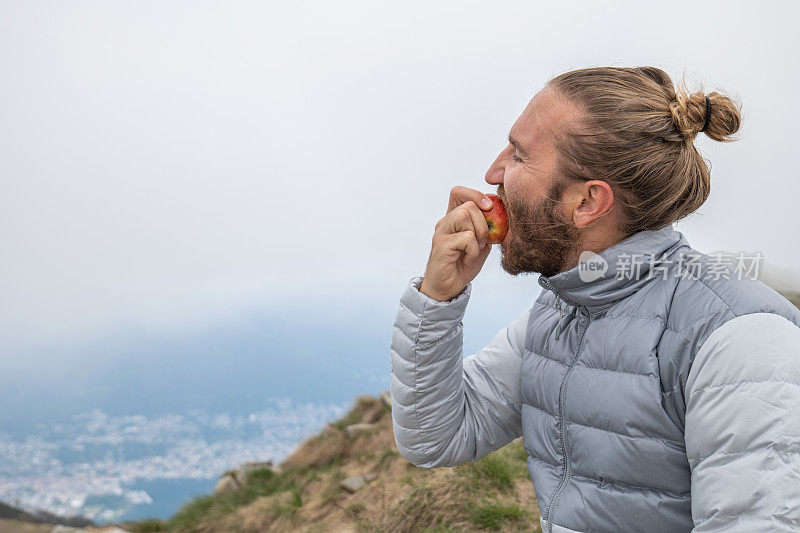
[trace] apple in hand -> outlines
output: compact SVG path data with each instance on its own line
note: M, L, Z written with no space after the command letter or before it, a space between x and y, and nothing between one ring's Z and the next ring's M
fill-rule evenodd
M492 201L493 205L491 210L483 212L489 229L487 244L498 244L502 242L506 235L508 230L508 216L504 205L502 201L497 195L489 193L485 195Z

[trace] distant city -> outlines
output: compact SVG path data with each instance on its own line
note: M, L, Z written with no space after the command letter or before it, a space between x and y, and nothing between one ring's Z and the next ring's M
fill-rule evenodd
M209 493L222 473L246 461L282 461L302 441L320 430L325 423L340 418L353 401L337 403L301 403L283 397L266 399L264 409L247 414L209 413L196 410L181 414L111 416L98 409L74 415L69 421L48 425L42 424L23 438L0 431L0 501L31 510L39 509L63 515L82 515L99 523L148 517L167 518L193 495Z

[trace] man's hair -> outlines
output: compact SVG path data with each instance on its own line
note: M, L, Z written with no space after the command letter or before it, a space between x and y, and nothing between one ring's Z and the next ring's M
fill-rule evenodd
M626 237L643 230L659 229L692 213L704 203L710 192L710 171L693 142L701 130L713 140L727 142L737 140L731 137L740 127L742 107L723 94L714 91L707 95L702 90L689 94L684 85L677 92L669 75L659 68L647 66L634 68L612 67L587 68L567 72L552 78L546 85L580 109L578 122L564 131L556 146L558 153L558 175L564 178L583 180L599 179L608 182L615 193L615 203L622 211L620 232ZM706 124L706 95L710 106L710 115Z

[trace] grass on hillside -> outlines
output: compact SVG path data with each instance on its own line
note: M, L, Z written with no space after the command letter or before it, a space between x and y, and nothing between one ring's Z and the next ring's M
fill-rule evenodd
M291 514L303 504L300 489L293 475L277 474L268 468L253 471L248 476L248 484L237 491L213 495L198 497L180 509L178 513L167 521L154 519L140 521L125 526L134 533L173 531L195 531L199 525L216 517L227 515L236 509L248 505L258 498L284 492L289 493L290 497L286 503L276 502L274 509L275 515Z
M518 522L530 513L513 504L504 504L494 501L485 500L471 510L471 516L476 525L489 529L498 529L510 522Z
M443 533L452 531L479 530L525 531L538 530L538 511L527 474L526 455L520 439L478 461L450 468L420 469L400 456L395 446L392 430L391 410L375 397L363 396L358 398L353 409L323 432L305 441L281 466L281 473L276 473L268 468L250 473L246 486L237 491L200 497L187 504L170 520L144 520L119 525L134 533L167 532L209 533L219 531L326 531L332 528L340 530ZM362 471L378 472L378 478L367 487L352 495L344 491L338 483L341 479ZM378 428L352 437L347 436L343 428L359 422L377 424ZM531 494L521 497L520 486Z

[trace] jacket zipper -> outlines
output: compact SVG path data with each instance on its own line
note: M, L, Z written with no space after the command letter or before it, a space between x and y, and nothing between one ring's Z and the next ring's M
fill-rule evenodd
M589 321L586 326L583 332L576 355L571 362L560 385L559 396L559 411L558 415L561 438L564 473L558 486L552 497L545 514L544 520L547 522L548 533L552 533L553 522L552 517L557 508L559 500L567 485L571 474L571 460L569 456L568 441L568 437L565 418L566 400L566 387L567 381L574 368L581 356L586 331L591 321L591 317L585 306L581 306L581 310L585 313ZM555 291L551 285L547 284L547 288L553 291L556 296L556 304L559 311L559 323L556 332L555 340L558 340L561 327L562 310L559 300L559 294Z
M559 312L559 320L558 325L556 329L555 340L558 341L562 326L563 312L561 303L560 299L558 295L556 295L556 306Z

